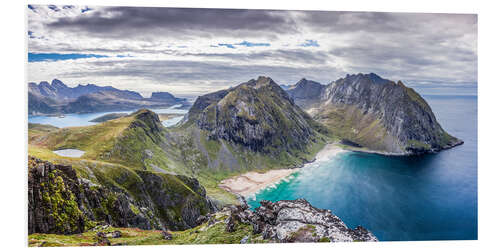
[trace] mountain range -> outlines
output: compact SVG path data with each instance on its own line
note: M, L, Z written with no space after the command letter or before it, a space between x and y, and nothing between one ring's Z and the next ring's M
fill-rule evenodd
M126 110L141 108L158 108L165 107L177 104L187 104L186 98L178 98L167 92L154 92L150 98L145 98L140 94L134 91L117 89L111 86L98 86L93 84L81 85L74 87L69 87L57 78L50 83L43 81L38 84L31 82L28 85L28 112L33 115L48 114L73 113L81 113Z
M114 227L128 228L185 230L175 234L176 243L193 243L193 236L201 243L236 243L244 241L244 237L251 242L336 241L369 241L377 239L369 231L361 227L350 229L330 211L316 209L303 200L272 203L266 202L253 212L233 194L218 186L222 180L245 172L300 167L313 160L325 144L339 142L349 149L393 155L411 155L436 152L464 143L448 133L441 127L427 102L415 91L402 83L386 80L373 73L349 75L325 85L304 78L285 90L269 77L261 76L230 88L199 96L179 124L168 128L163 126L157 114L145 109L91 126L63 128L37 124L29 124L29 233L83 234L99 224L108 224ZM110 102L101 103L95 100L127 100L129 104L146 99L153 103L155 99L179 101L169 93L156 93L150 98L144 98L131 92L104 87L89 86L101 90L76 97L57 81L49 85L45 84L34 85L30 93L44 102L31 102L41 108L77 109L81 104L96 107L110 107ZM81 158L60 157L51 151L60 149L78 149L86 152ZM320 217L332 223L314 225ZM64 101L55 101L56 97L67 101L65 107L58 106ZM300 222L299 226L291 226L286 220ZM159 242L161 236L155 234L155 242Z

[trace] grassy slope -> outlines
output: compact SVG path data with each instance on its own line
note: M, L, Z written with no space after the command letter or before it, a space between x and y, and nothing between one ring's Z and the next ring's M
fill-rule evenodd
M29 128L28 138L30 146L32 145L51 150L65 149L70 148L79 149L86 152L83 157L85 159L89 159L98 160L104 157L103 152L109 152L114 145L116 139L127 127L133 119L133 117L125 117L109 121L92 126L63 128L55 130L49 130L48 132L38 127Z
M116 165L129 169L137 170L162 171L169 173L181 174L197 178L206 189L208 195L225 204L236 203L236 196L218 187L220 181L229 177L250 171L264 171L269 169L284 168L301 165L305 161L312 161L316 153L321 149L329 138L320 134L321 140L308 146L305 151L285 152L273 157L251 151L222 140L210 140L204 131L197 130L194 125L187 128L176 128L168 129L162 128L160 132L150 133L147 128L151 126L147 121L137 120L133 115L112 120L91 126L66 128L60 129L34 125L30 125L29 132L29 150L30 155L54 162L64 161L79 168L79 175L88 176L87 168L78 167L84 162L91 162L96 165ZM58 156L50 151L65 148L76 148L86 152L81 159L67 158ZM236 159L238 167L231 167L227 162L220 160L218 165L214 165L224 145L226 156ZM153 153L151 157L146 157L144 152L146 148ZM133 121L140 126L130 126Z
M314 115L314 119L320 122L330 129L333 135L338 139L347 139L362 145L370 145L370 149L375 150L383 151L387 150L385 143L389 141L393 140L385 128L380 120L375 117L369 115L365 115L362 111L355 107L346 105L341 107L333 105L326 106L328 107L323 107Z
M197 177L192 169L204 164L203 159L196 148L185 143L178 143L174 140L162 141L164 137L164 132L156 138L151 138L147 131L139 127L129 128L130 124L134 121L134 117L123 117L91 126L66 128L60 129L50 126L30 124L28 132L29 146L29 154L42 159L56 163L73 165L79 174L84 177L91 176L88 172L88 168L82 165L111 166L119 166L125 169L159 171L152 166L155 166L169 173L171 173ZM236 197L228 192L217 187L217 182L224 178L214 178L209 175L204 175L199 178L202 185L207 186L207 194L224 203L237 203ZM58 156L51 151L65 148L73 148L85 151L84 155L80 159ZM154 155L150 158L144 156L144 149L150 150Z

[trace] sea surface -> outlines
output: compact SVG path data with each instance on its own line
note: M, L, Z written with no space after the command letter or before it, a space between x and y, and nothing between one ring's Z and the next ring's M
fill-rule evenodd
M67 127L82 126L86 126L98 124L90 121L101 116L112 113L126 113L130 114L138 110L130 110L126 111L100 112L94 113L76 114L67 114L63 117L53 116L38 116L28 115L28 123L35 123L52 125L61 128ZM148 109L158 114L164 113L175 114L185 114L189 111L186 109L178 109L182 105L174 105L168 108L158 109ZM165 126L168 127L172 126L176 124L181 120L182 120L182 116L165 120L161 123Z
M311 164L278 183L260 191L252 197L247 197L250 207L257 208L260 200L276 200L305 198L314 206L330 210L352 228L361 225L371 231L382 241L437 240L477 240L477 95L424 95L442 126L447 132L465 141L463 145L435 154L410 157L390 157L364 153L347 152L338 154L326 162Z

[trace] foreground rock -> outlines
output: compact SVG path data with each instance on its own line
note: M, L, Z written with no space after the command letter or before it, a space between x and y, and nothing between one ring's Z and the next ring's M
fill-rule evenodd
M226 231L230 232L234 231L235 223L239 222L252 225L254 234L262 234L263 239L267 239L276 242L341 242L364 241L378 241L376 237L366 229L360 226L353 229L348 228L343 221L336 216L332 214L330 210L319 209L314 207L302 198L295 200L284 200L275 202L265 201L261 201L261 206L256 209L255 212L250 210L246 204L227 207L223 211L229 215L225 221L226 225ZM242 239L242 243L247 241Z
M184 230L198 225L197 218L210 212L214 212L216 208L207 197L205 190L195 178L162 174L139 170L134 171L119 167L115 168L116 179L111 179L96 172L88 172L89 175L99 174L99 178L93 181L79 177L73 166L55 164L29 156L28 165L28 234L41 233L74 234L81 233L104 223L116 227L137 227L143 229L163 229ZM114 238L121 237L121 232L112 232L108 237Z

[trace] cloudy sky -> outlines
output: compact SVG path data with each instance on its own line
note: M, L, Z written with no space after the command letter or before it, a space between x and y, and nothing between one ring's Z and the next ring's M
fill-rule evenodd
M373 72L392 80L401 80L411 86L422 88L428 86L468 88L477 86L477 16L466 14L432 14L352 12L200 9L28 5L28 80L32 82L50 81L56 77L70 86L91 83L138 91L146 96L155 91L168 91L180 96L194 96L235 85L261 75L269 76L280 84L292 84L304 77L326 84L347 74Z

